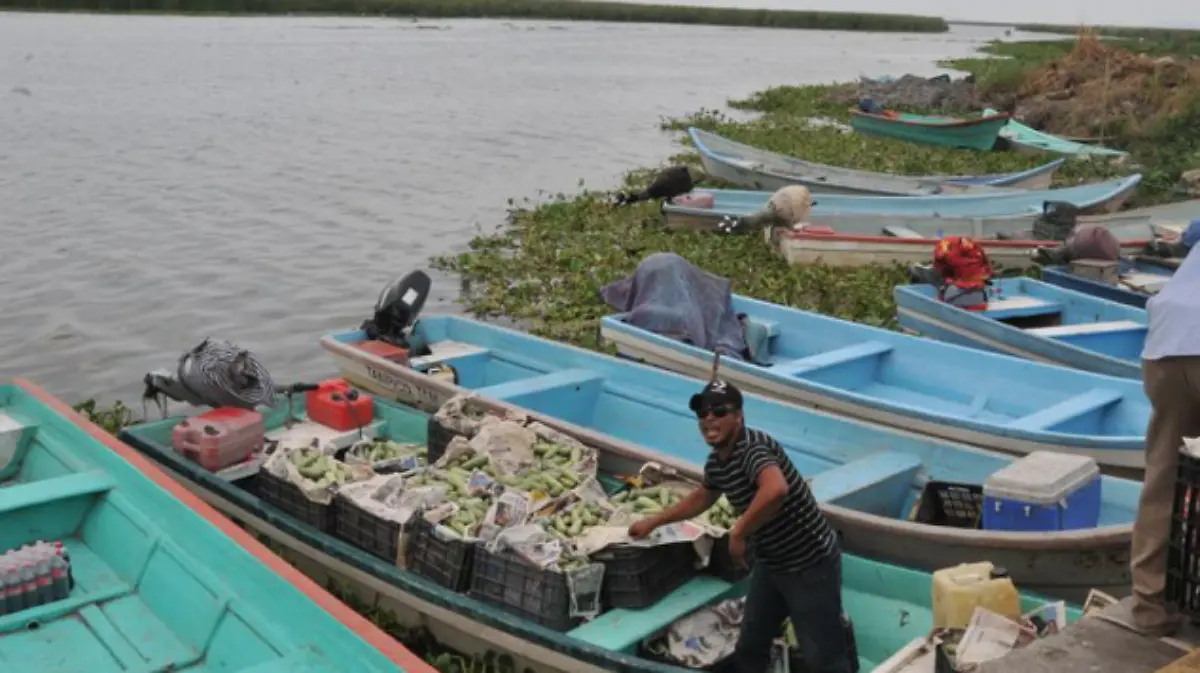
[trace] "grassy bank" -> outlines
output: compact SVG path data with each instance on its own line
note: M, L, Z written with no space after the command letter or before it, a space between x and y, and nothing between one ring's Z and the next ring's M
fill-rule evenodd
M676 6L569 0L0 0L0 9L44 11L115 12L210 14L316 14L435 18L491 18L720 25L724 26L886 32L945 32L949 28L942 18L910 15L778 10L758 10L712 7Z

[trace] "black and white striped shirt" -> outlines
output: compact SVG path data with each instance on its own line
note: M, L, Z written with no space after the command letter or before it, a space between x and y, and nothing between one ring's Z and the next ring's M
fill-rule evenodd
M704 487L711 492L724 494L739 515L744 514L758 492L757 479L762 470L772 465L779 466L788 485L788 493L776 514L753 534L748 542L752 543L754 560L762 562L773 571L790 573L802 571L827 557L835 548L835 536L819 507L809 487L777 441L765 432L745 427L728 460L722 460L715 449L711 452L704 469Z

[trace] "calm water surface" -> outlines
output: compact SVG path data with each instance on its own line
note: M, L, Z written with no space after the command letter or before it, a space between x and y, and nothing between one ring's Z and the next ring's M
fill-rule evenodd
M437 255L461 250L478 229L490 230L503 222L507 199L573 190L580 179L598 187L611 186L626 168L656 164L672 152L674 140L657 129L658 118L715 106L774 84L827 82L883 73L936 73L935 59L967 55L1001 30L963 27L944 35L896 35L613 24L317 18L202 18L0 14L0 378L26 375L71 401L88 397L136 399L145 371L167 365L205 336L230 339L259 353L280 383L328 375L334 370L315 341L324 332L359 325L384 283ZM455 311L456 280L437 274L427 312Z

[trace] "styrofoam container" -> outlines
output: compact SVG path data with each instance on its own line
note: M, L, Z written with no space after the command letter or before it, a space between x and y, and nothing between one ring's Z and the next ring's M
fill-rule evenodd
M1092 528L1098 526L1101 498L1100 470L1095 460L1086 456L1036 451L995 472L985 480L983 491L984 496L983 527L988 530L1038 531Z

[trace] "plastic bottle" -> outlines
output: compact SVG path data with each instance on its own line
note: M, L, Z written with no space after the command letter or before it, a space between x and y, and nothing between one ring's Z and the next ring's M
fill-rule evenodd
M6 558L0 557L0 617L16 610L9 609L9 598L11 565Z
M60 600L68 597L71 588L68 579L68 565L62 558L57 555L51 558L51 574L52 580L53 600Z

